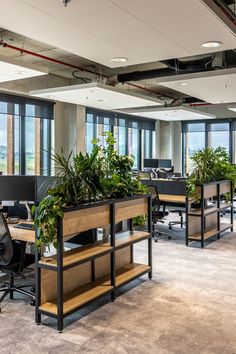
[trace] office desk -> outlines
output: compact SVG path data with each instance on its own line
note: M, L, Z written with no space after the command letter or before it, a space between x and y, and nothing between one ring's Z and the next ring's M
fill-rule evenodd
M166 204L184 204L185 206L186 202L186 197L185 195L181 195L165 194L159 194L159 197L160 201Z
M33 230L31 230L16 228L13 226L17 224L8 224L8 227L10 231L12 239L14 240L18 240L24 242L28 242L35 243L35 231ZM20 222L25 223L31 223L32 225L32 222L26 222L25 220L21 220Z

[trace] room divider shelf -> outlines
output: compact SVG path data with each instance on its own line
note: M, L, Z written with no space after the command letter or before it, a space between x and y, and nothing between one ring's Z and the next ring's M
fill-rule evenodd
M57 319L57 326L59 331L63 330L64 318L99 297L109 293L113 302L115 298L117 289L138 277L148 273L149 278L152 279L152 251L151 228L151 195L141 195L122 199L104 201L91 204L82 205L77 208L65 209L63 218L58 218L57 235L57 242L58 246L56 255L42 258L37 254L36 259L36 323L41 323L41 315L46 315ZM92 229L105 227L110 229L109 241L91 244L68 251L64 251L64 241L81 232ZM148 264L134 263L134 244L144 240L148 241ZM132 218L146 214L148 218L148 231L134 231L132 225ZM115 234L115 225L123 220L129 220L130 230L119 234Z
M115 246L116 249L120 249L129 245L136 244L134 243L140 242L147 239L152 237L151 233L150 232L142 231L138 231L134 230L136 231L128 231L117 234L116 233ZM110 243L106 243L101 246L107 247L109 244Z
M113 288L109 282L108 277L103 277L103 278L80 287L70 292L63 296L63 317L64 317L73 310L78 309L82 306L95 299L110 292ZM40 313L58 315L57 297L43 304L39 307Z
M187 201L186 206L186 245L188 245L190 241L201 241L201 247L203 248L205 244L205 241L213 237L217 237L219 239L222 233L230 228L233 232L233 186L231 181L224 180L226 181L219 181L201 185L197 186L196 190L198 197L200 201L200 208L191 210L191 205L193 201ZM221 222L221 213L225 210L230 208L230 223L226 224ZM215 198L216 201L214 206L210 207L204 207L206 199L210 198ZM230 202L222 203L221 196L226 193L230 193Z
M107 244L90 245L79 247L75 249L70 250L63 253L63 270L69 269L69 268L83 263L96 258L102 256L111 252L113 248L111 247L109 243L105 243ZM47 269L56 270L57 270L57 255L52 255L54 256L44 257L39 261L39 267Z
M151 267L143 264L133 263L131 263L119 269L118 270L116 273L116 288L128 283L129 282L142 275L150 271L151 269Z

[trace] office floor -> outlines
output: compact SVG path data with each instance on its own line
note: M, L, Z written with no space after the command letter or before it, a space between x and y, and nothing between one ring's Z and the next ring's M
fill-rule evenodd
M5 301L0 316L0 342L1 354L49 354L64 353L68 354L83 353L133 353L138 354L145 353L166 354L173 353L184 354L217 353L232 354L236 352L236 233L229 233L219 241L211 243L203 250L198 247L185 247L182 230L173 233L175 239L171 240L162 239L157 243L153 243L154 276L152 281L147 280L147 275L133 283L114 303L108 302L109 298L105 298L81 311L68 320L64 331L61 335L51 326L54 322L48 319L44 320L44 325L38 326L34 325L34 309L26 302L21 300L11 301ZM144 261L146 244L142 243L136 246L138 261Z

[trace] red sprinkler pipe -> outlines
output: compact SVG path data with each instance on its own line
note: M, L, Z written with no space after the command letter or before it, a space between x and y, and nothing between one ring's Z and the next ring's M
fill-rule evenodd
M26 49L14 46L9 44L2 41L0 41L0 45L5 48L7 48L18 51L22 53L37 57L58 64L62 65L85 72L95 75L99 75L104 78L108 79L110 77L107 75L103 74L99 74L92 70L91 70L78 66L72 64L56 59L37 53L30 51ZM172 98L170 96L164 95L158 91L150 89L147 88L130 82L126 82L128 85L154 94L164 96L168 98Z

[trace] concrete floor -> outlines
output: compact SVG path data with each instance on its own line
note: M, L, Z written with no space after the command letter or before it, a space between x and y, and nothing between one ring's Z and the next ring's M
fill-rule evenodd
M55 330L55 322L49 318L43 321L44 325L38 326L34 324L34 309L25 300L5 301L0 316L0 354L35 354L116 353L144 353L167 354L171 353L186 354L214 353L225 354L232 354L236 352L236 233L228 233L219 241L210 243L205 249L185 246L182 231L174 232L175 239L171 240L164 238L157 243L153 243L153 263L154 272L152 281L147 280L147 276L143 277L124 289L121 294L114 303L109 302L109 297L104 298L80 311L65 321L67 326L61 335ZM135 260L141 262L146 260L146 241L135 246L136 252Z

